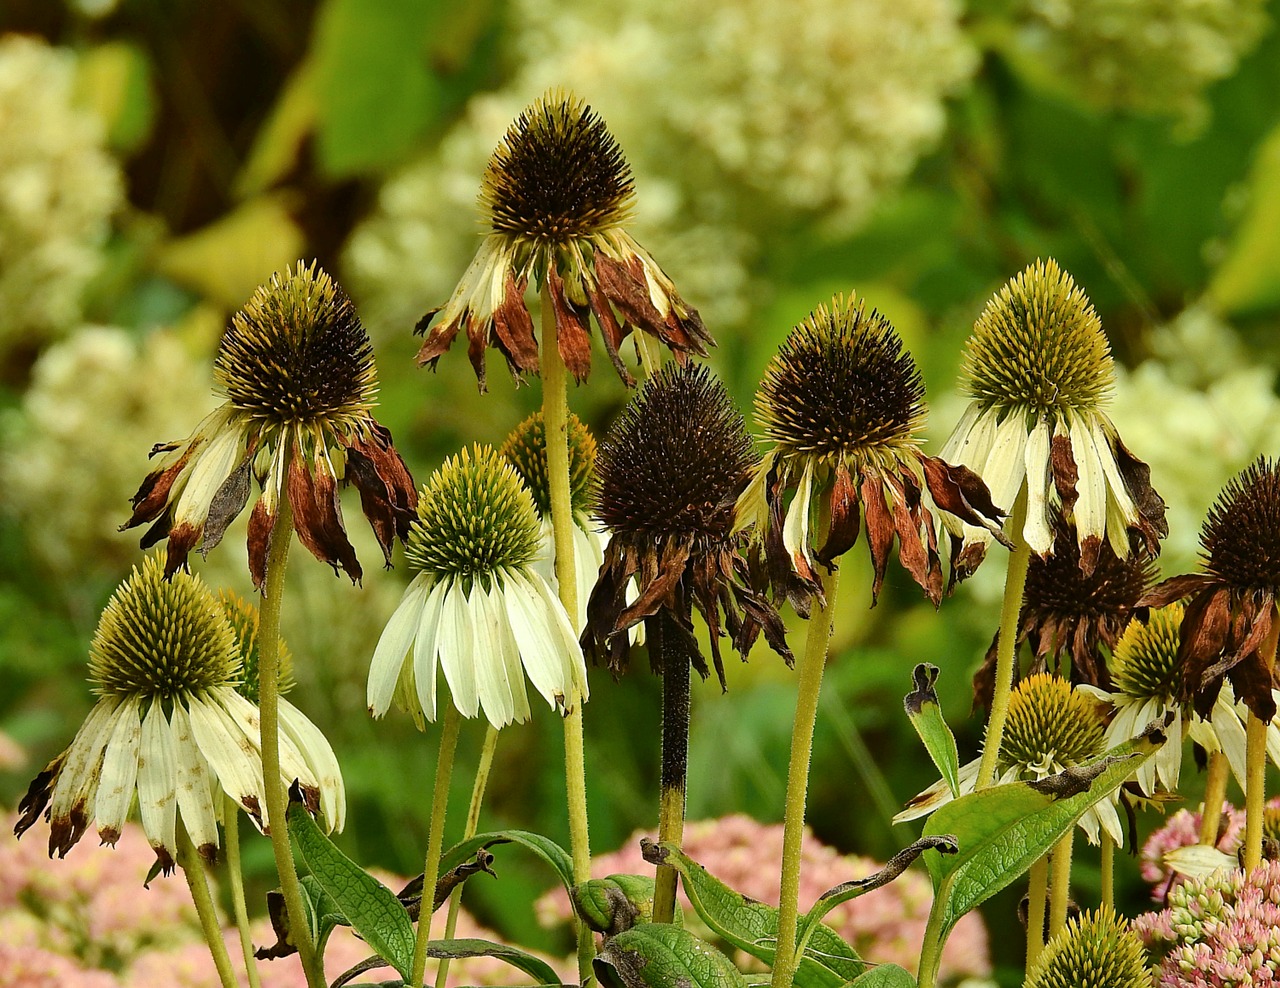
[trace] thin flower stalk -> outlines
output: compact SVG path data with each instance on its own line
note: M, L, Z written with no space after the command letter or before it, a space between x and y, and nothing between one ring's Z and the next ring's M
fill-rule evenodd
M686 643L669 614L661 612L645 623L650 650L661 650L662 688L662 723L659 828L659 840L673 842L679 847L683 839L686 800L692 665ZM656 875L653 908L653 922L670 923L675 920L677 873L673 867L659 864Z
M1116 846L1109 836L1104 834L1101 841L1100 854L1100 905L1106 908L1114 909L1115 896L1114 887L1115 870L1114 861Z
M179 825L177 833L177 862L189 887L205 940L209 948L222 988L236 988L236 979L222 933L219 921L204 871L204 864L184 827Z
M249 922L245 893L240 849L238 808L230 796L223 796L223 811L225 822L225 851L232 906L250 988L260 988L260 977Z
M447 703L440 741L434 783L427 849L423 873L422 896L411 971L410 984L423 985L432 923L435 890L443 848L443 834L453 762L461 723L461 714L453 703Z
M1268 733L1269 721L1264 720L1251 710L1247 721L1246 760L1246 828L1241 863L1247 873L1261 864L1266 795L1265 791ZM1273 614L1269 630L1258 650L1263 666L1274 671L1277 648L1277 636L1280 632L1280 615Z
M1210 847L1216 847L1218 843L1222 809L1226 796L1227 786L1230 775L1230 764L1224 751L1218 750L1209 753L1203 802L1200 835L1200 843Z
M1032 864L1029 870L1028 901L1026 932L1026 950L1025 969L1030 970L1035 964L1044 948L1044 931L1046 915L1049 881L1049 859L1046 854Z
M1048 930L1050 938L1057 936L1066 924L1070 894L1070 882L1075 828L1071 828L1055 847L1051 853L1050 863L1051 879ZM1107 835L1103 832L1102 840L1108 840Z

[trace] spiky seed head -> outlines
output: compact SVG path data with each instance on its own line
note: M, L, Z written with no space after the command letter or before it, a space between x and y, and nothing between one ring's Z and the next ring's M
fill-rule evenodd
M1029 614L1045 617L1056 615L1098 618L1129 613L1157 576L1156 564L1144 556L1120 559L1111 551L1100 551L1093 571L1086 576L1081 570L1079 548L1071 531L1055 538L1053 554L1043 558L1033 554L1028 570L1024 594L1024 608Z
M505 571L524 569L536 555L541 528L532 497L511 464L491 447L476 445L447 460L419 492L417 517L411 524L405 557L412 567L433 574L436 578L461 580L467 593L477 578L487 587L493 578L500 582Z
M234 632L216 597L200 578L180 570L166 581L162 559L150 555L117 589L104 610L90 646L89 674L97 692L125 697L137 696L164 701L198 695L214 687L232 685L239 677L240 663Z
M1169 701L1179 695L1182 681L1181 667L1177 659L1181 641L1181 627L1184 615L1183 604L1176 602L1149 613L1148 621L1131 620L1113 651L1111 668L1113 685L1116 691L1128 697Z
M521 113L492 155L483 176L480 203L493 232L545 243L565 243L625 223L634 193L631 172L620 147L600 117L583 100L555 89L534 102Z
M545 430L542 412L536 412L520 423L508 437L500 451L501 455L511 463L531 493L539 513L544 518L550 518L551 504L545 442ZM567 425L571 504L575 512L587 510L591 482L594 473L597 449L595 440L587 426L574 413L569 413Z
M1233 588L1280 594L1280 469L1275 461L1260 457L1227 483L1210 510L1203 527L1200 540L1207 570Z
M1043 415L1069 410L1088 411L1096 409L1109 395L1114 385L1114 365L1100 320L1086 295L1053 259L1036 262L1009 282L989 301L977 321L962 358L962 384L969 395L984 405L1025 409Z
M748 483L757 458L743 420L722 384L700 365L672 363L650 378L621 414L601 444L593 502L594 516L612 531L626 536L655 538L689 535L713 544L731 537L734 503Z
M1025 678L1011 694L1000 756L1006 764L1035 765L1050 759L1061 765L1078 765L1104 751L1104 726L1095 700L1084 693L1074 690L1067 680L1044 672Z
M231 590L223 589L218 592L218 600L228 621L232 627L241 665L240 682L236 690L253 703L258 704L260 683L259 674L259 644L258 640L259 618L259 609ZM279 643L278 665L279 673L279 692L284 695L294 687L292 654L282 638Z
M1140 940L1124 920L1106 906L1095 912L1089 912L1069 921L1066 927L1048 943L1026 980L1027 988L1153 988L1154 981L1146 963L1146 955Z
M915 434L926 418L924 385L917 366L889 321L874 309L868 314L863 301L841 295L834 297L830 308L821 304L790 333L768 366L754 404L766 437L776 443L783 454L822 457L879 456L919 445Z
M292 423L328 425L343 430L354 420L365 417L376 401L377 381L372 346L349 298L314 261L310 266L299 265L272 276L233 317L215 360L215 377L232 404L268 426Z

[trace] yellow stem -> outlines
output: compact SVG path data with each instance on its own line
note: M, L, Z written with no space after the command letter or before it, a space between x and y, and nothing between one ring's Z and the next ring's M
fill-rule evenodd
M1110 909L1114 909L1114 859L1116 846L1105 831L1101 835L1100 865L1101 873L1100 904Z
M1050 893L1048 934L1050 938L1056 936L1065 926L1070 896L1070 879L1074 834L1074 825L1053 850L1051 857L1052 880Z
M286 821L287 800L280 767L278 706L279 694L280 616L285 575L293 531L292 511L287 497L280 497L277 517L269 541L265 590L259 607L259 693L261 748L267 821L277 870L289 922L290 940L297 949L309 988L325 988L323 970L313 945L304 901L289 840Z
M1262 861L1262 843L1265 806L1265 779L1267 755L1267 737L1269 722L1264 722L1250 712L1247 721L1246 755L1246 830L1241 863L1246 873L1257 867ZM1277 644L1277 637L1280 633L1280 615L1273 608L1271 629L1257 650L1263 665L1274 673Z
M1049 875L1049 855L1043 855L1029 868L1028 913L1026 932L1026 959L1025 966L1028 973L1035 964L1044 946L1045 917Z
M443 849L443 836L452 768L461 722L461 715L450 697L446 701L435 775L427 851L424 866L422 892L411 974L410 985L421 986L424 980L438 872Z
M1225 753L1221 751L1209 752L1205 790L1202 807L1202 819L1200 831L1200 844L1217 847L1223 806L1230 774L1230 765Z
M993 694L975 789L981 789L991 785L994 780L1012 686L1019 620L1031 549L1022 535L1027 508L1025 486L1018 496L1006 529L1016 544L1009 557L997 644L997 663Z
M184 826L179 822L177 829L177 862L188 884L206 942L210 950L222 988L236 988L236 979L226 947L204 870L204 865L194 847Z
M250 931L243 878L239 834L239 804L229 796L223 796L225 847L226 861L230 886L233 910L250 988L260 988L260 979Z

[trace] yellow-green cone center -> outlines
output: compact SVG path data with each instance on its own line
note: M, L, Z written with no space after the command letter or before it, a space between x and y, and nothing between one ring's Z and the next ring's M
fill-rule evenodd
M1179 694L1181 678L1177 657L1181 641L1180 631L1184 613L1183 605L1175 602L1150 614L1147 623L1132 619L1117 643L1112 656L1112 680L1115 691L1131 698L1171 700Z
M1036 262L1012 280L989 301L976 323L963 357L962 384L969 395L986 406L1025 408L1043 415L1067 410L1092 411L1109 395L1114 383L1114 369L1108 343L1092 304L1070 276L1051 260Z
M117 590L105 608L90 647L90 677L99 692L125 697L136 696L159 699L181 698L235 682L241 669L234 632L215 596L201 580L181 570L166 582L158 558L150 556Z
M1024 679L1011 694L1001 750L1001 761L1007 765L1041 765L1050 760L1064 766L1076 765L1104 751L1104 726L1097 712L1097 701L1073 689L1068 681L1043 672Z
M1146 966L1146 957L1139 938L1128 927L1125 921L1109 909L1104 908L1096 913L1086 913L1077 920L1072 920L1062 932L1050 941L1036 964L1028 974L1027 988L1152 988L1153 980Z
M475 446L446 461L420 491L416 518L411 525L405 556L411 566L441 578L458 578L468 588L478 576L487 582L491 575L526 567L536 554L541 528L532 497L511 465L490 447Z
M550 519L551 507L545 441L545 428L541 412L537 412L527 418L512 431L500 451L501 455L511 463L533 496L539 515L545 519ZM567 429L569 457L571 503L575 513L587 511L596 455L596 442L585 424L574 413L569 413Z
M240 682L236 690L256 704L259 696L259 644L258 640L259 610L237 594L225 589L219 592L218 600L233 630L241 665ZM282 696L294 687L292 654L282 639L279 644L279 691Z

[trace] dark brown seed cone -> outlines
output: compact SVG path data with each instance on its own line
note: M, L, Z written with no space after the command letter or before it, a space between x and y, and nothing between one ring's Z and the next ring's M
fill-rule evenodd
M1058 519L1052 556L1042 559L1033 555L1029 566L1020 615L1017 643L1030 645L1032 658L1029 674L1047 670L1058 671L1063 658L1069 662L1071 684L1089 684L1104 690L1111 690L1111 676L1099 646L1114 648L1140 601L1157 576L1155 563L1144 555L1120 560L1105 542L1099 549L1096 565L1086 574L1080 565L1080 551L1074 529ZM980 706L990 710L996 666L997 636L993 638L983 662L973 677L974 711Z
M1193 701L1196 711L1206 717L1215 703L1224 677L1230 680L1238 696L1260 720L1269 721L1276 715L1273 628L1280 585L1280 473L1275 462L1261 457L1228 483L1212 506L1201 533L1206 573L1173 577L1152 590L1138 604L1144 607L1158 607L1189 597L1182 626L1179 661L1183 669L1183 699Z

